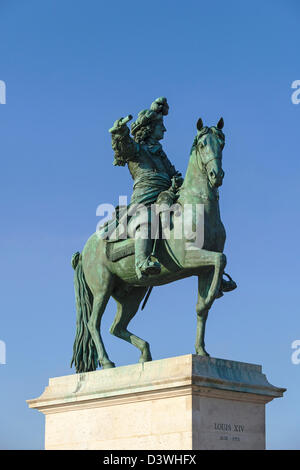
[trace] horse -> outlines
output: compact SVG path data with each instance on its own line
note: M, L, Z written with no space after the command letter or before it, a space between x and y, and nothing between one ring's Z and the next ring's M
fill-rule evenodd
M74 279L76 302L76 333L71 364L75 363L76 373L94 371L99 365L104 369L116 366L109 358L102 340L100 329L101 319L111 295L117 303L117 312L110 329L110 333L132 344L140 350L139 362L152 361L149 343L128 330L128 324L135 315L149 288L192 276L198 276L198 298L196 306L197 326L195 349L198 356L210 356L205 348L205 327L208 313L215 299L221 296L220 290L222 277L226 264L226 257L223 251L226 238L226 232L220 217L218 188L222 185L224 174L222 167L222 154L225 143L225 137L222 130L224 125L223 117L219 121L217 126L205 127L201 118L197 122L197 133L192 146L188 165L183 184L179 190L177 203L182 209L184 215L187 206L200 204L204 212L204 229L202 246L189 249L190 239L183 236L179 238L174 236L174 225L170 227L170 235L168 239L157 239L155 254L162 266L161 273L140 279L136 275L134 253L115 261L108 259L106 247L107 241L100 238L96 231L87 241L81 254L78 252L73 255L72 264L75 271Z

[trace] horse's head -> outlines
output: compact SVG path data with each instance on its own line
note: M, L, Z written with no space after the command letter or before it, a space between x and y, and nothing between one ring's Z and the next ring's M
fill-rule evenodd
M220 119L216 127L214 126L209 128L204 126L201 117L197 123L197 129L198 131L194 141L193 147L200 170L205 173L212 188L218 187L222 185L224 174L222 167L222 153L225 143L225 137L222 131L224 124L223 118Z

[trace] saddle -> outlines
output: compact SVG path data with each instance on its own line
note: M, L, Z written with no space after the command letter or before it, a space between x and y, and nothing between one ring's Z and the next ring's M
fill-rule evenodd
M106 253L107 259L113 262L119 261L120 259L133 255L135 252L135 240L131 238L123 240L118 240L114 242L107 242L106 245Z
M106 239L106 253L107 259L113 262L119 261L121 259L133 255L135 252L135 240L132 238L126 238L128 239L114 240ZM157 199L156 204L163 204L167 207L171 207L177 198L176 194L171 187L170 189L161 192ZM121 215L125 208L123 207L121 208L117 207L116 210L116 216L118 223L121 218Z

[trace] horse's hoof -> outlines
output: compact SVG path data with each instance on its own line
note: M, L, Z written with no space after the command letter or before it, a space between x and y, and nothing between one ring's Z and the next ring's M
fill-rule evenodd
M152 361L152 359L151 355L147 356L146 358L142 356L140 357L139 362L140 363L142 363Z
M114 363L110 361L109 361L107 362L106 362L102 364L101 364L103 369L107 369L116 367L115 366L115 363Z
M196 354L203 357L210 357L210 355L207 351L203 349L198 349L200 350L196 351Z

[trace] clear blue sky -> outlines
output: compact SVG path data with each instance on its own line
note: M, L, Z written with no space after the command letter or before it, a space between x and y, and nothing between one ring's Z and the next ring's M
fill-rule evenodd
M28 408L25 400L39 396L51 377L74 373L69 367L75 330L75 309L71 255L82 248L97 224L96 207L103 202L117 204L119 195L131 194L132 181L126 168L112 166L113 155L108 131L115 119L130 113L135 116L159 96L167 96L170 105L164 148L177 169L185 173L197 119L201 116L206 124L213 126L222 115L225 121L226 146L223 154L224 182L220 192L221 215L227 231L226 253L229 271L238 283L238 289L215 303L208 318L206 343L208 351L215 357L261 364L271 383L288 388L286 396L267 405L267 446L271 449L300 449L299 410L300 366L291 363L291 342L300 338L299 294L299 138L300 106L291 103L291 83L300 78L299 57L299 24L300 8L298 0L206 1L142 1L0 0L0 77L7 85L7 104L0 105L1 193L1 306L0 337L7 345L7 365L0 365L0 449L43 449L44 416ZM154 359L193 353L196 327L197 280L192 278L154 289L146 309L138 313L132 323L132 330L150 342ZM137 362L139 355L136 348L107 333L115 313L115 303L111 299L103 319L103 337L112 360L120 366Z

